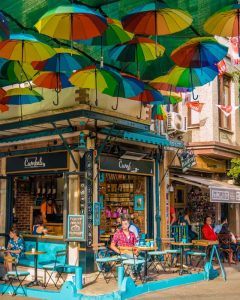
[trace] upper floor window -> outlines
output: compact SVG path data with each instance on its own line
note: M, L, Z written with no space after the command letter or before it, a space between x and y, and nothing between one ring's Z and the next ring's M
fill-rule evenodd
M220 78L219 79L219 103L220 105L229 106L231 105L231 77L227 76L228 75L224 75ZM224 129L231 130L231 115L230 115L227 117L220 109L219 111L219 127Z

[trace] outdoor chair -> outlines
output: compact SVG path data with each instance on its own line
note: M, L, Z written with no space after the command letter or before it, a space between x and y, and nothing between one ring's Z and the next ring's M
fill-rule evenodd
M111 257L111 254L108 248L106 247L104 243L100 243L98 244L93 244L93 249L95 253L95 260L98 272L97 277L96 275L95 281L100 277L98 276L102 275L106 283L108 284L113 277L117 280L117 278L114 272L114 269L116 265L120 262L120 257L115 255L116 256L112 255Z
M30 272L26 271L19 271L17 268L17 264L16 260L13 260L13 268L15 269L14 271L10 271L6 274L9 280L8 281L7 287L2 291L2 295L4 295L11 287L11 289L10 293L13 295L17 295L17 291L20 289L21 289L25 297L26 295L27 297L26 292L24 289L23 283L27 276L30 275ZM17 283L17 285L13 285L13 281Z
M188 266L188 264L192 267L196 268L200 267L202 268L204 267L204 263L206 260L207 256L206 252L202 252L197 250L192 249L192 250L187 251L185 255L186 255L186 262ZM197 259L194 266L193 265L193 256L196 260Z
M157 251L152 251L148 252L149 258L149 264L148 269L150 270L152 267L152 270L157 272L158 274L160 270L158 269L159 265L165 273L166 272L166 268L165 261L166 263L165 257L167 253L166 251L156 250Z
M67 267L66 262L67 254L66 250L57 250L55 256L55 260L52 262L48 264L42 266L42 267L44 271L44 288L46 288L50 282L51 281L52 281L54 285L58 290L60 287L58 285L59 280L62 279L64 283L65 279L61 276L64 272L64 268ZM64 263L60 261L61 257L65 257L64 261L66 261ZM46 279L46 275L48 275L49 276L47 282ZM56 273L56 280L54 280L54 276Z
M233 253L234 251L232 247L232 238L230 234L218 234L219 245L219 249L220 255L223 259L223 262L226 256L228 259L229 264L231 264L230 259L230 253Z
M180 249L176 249L170 244L176 240L173 238L163 238L161 239L162 247L165 252L165 266L170 268L173 267L175 258L177 260L180 254Z
M142 284L143 282L143 278L141 274L142 269L144 265L145 261L143 258L139 258L135 253L135 248L133 247L118 247L119 251L120 251L121 261L121 262L124 267L124 275L126 276L130 276L134 281L135 283L138 278L141 280Z

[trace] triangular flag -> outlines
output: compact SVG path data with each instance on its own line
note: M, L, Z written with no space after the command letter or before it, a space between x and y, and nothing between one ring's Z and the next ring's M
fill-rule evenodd
M187 102L186 105L187 107L195 111L200 113L202 110L204 103L199 103L199 101L190 101L192 102Z
M226 71L226 64L224 60L221 60L221 61L217 63L218 71L219 72L218 76L222 76Z
M239 108L239 106L223 105L217 105L219 109L223 112L226 117L230 116L233 111Z
M236 65L240 64L239 51L239 39L236 35L236 37L231 37L230 40L229 51L231 59L232 64Z

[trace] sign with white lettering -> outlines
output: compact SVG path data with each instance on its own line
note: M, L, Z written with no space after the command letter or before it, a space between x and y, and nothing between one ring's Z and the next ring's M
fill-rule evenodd
M100 170L104 171L135 174L153 176L154 174L154 166L153 161L149 160L132 160L124 159L108 156L100 156Z
M183 173L184 172L185 172L189 169L195 165L196 165L196 161L195 156L193 152L189 150L183 150L182 152L178 153L178 157L180 161Z
M53 152L40 154L36 154L21 156L11 157L7 157L6 166L6 171L8 174L13 173L23 172L25 173L30 172L34 172L54 170L67 170L68 168L68 156L66 151L62 151L58 152Z
M210 202L230 203L240 203L240 188L238 189L222 188L214 187L210 187Z
M84 219L84 215L68 215L68 235L67 233L68 240L82 241L85 240L85 228L84 223L85 225Z

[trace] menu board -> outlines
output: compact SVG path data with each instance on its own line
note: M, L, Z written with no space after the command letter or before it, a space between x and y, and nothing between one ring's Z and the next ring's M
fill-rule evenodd
M68 235L67 233L68 240L81 241L85 240L85 232L84 219L84 215L68 215Z

